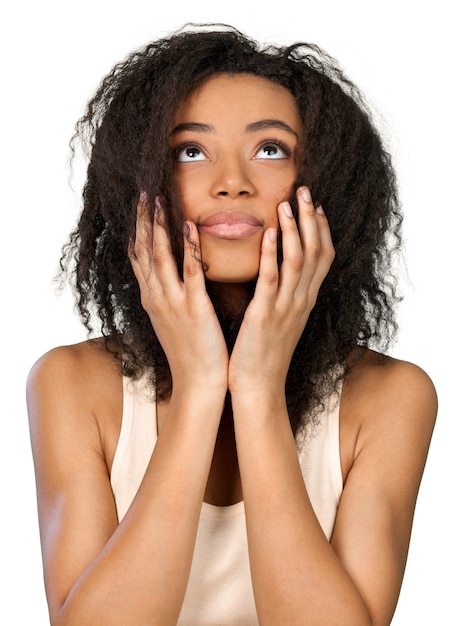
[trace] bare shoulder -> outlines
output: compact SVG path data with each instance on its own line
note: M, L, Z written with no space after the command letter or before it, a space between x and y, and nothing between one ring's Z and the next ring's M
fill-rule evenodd
M69 375L74 382L81 382L85 379L91 379L98 374L103 378L106 374L115 376L119 368L112 354L106 350L103 340L101 338L70 345L61 346L51 349L38 359L31 369L29 376L29 383L33 384L37 379L58 376L60 381Z
M76 344L54 348L39 358L30 371L27 382L27 402L32 439L32 443L44 433L55 432L67 433L72 437L81 437L83 433L100 443L100 451L108 460L112 457L120 428L122 404L122 379L120 365L111 353L107 351L102 340L91 340Z
M438 403L435 387L427 373L420 367L412 363L379 354L368 350L358 352L349 375L344 383L340 417L343 470L345 475L363 447L374 447L393 448L401 443L405 444L404 452L417 455L425 460L436 419Z
M366 414L365 408L373 409L377 406L376 414L382 412L386 409L392 410L396 405L400 410L406 407L434 423L437 410L437 397L434 385L427 373L415 364L383 355L369 350L365 350L360 352L354 361L352 369L345 383L345 393L353 408Z
M64 396L68 399L77 396L81 402L88 398L95 403L105 395L112 393L114 389L118 389L120 378L120 369L119 364L111 353L107 351L102 340L97 339L55 348L44 354L32 367L27 380L27 389L28 395L32 400L35 395L48 394Z

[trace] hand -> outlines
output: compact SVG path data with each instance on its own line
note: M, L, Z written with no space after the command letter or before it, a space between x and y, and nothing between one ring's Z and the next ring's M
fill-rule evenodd
M198 389L227 391L228 353L223 335L212 304L206 291L203 268L199 259L200 248L198 231L194 223L186 222L184 230L188 229L188 236L184 236L183 280L180 278L167 234L161 222L161 209L157 202L153 226L149 218L147 198L143 192L138 203L135 243L129 251L129 257L140 288L142 306L148 314L155 332L165 352L171 371L174 389Z
M316 302L320 287L329 270L335 254L331 238L328 222L321 208L315 209L308 189L304 187L298 190L298 228L288 202L282 202L278 208L279 223L283 238L283 262L279 271L277 261L277 231L271 228L266 231L262 243L259 276L254 296L246 311L229 363L229 389L231 393L259 390L269 393L279 391L284 394L286 377L294 350L307 322L310 313Z

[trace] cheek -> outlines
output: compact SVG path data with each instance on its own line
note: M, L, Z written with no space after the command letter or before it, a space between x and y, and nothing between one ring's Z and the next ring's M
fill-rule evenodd
M279 223L278 212L277 207L280 201L278 203L274 205L274 208L267 213L269 214L264 216L264 220L265 228L274 227L274 228L278 228L279 227Z
M296 177L290 176L275 184L271 181L266 182L264 186L264 199L265 205L269 207L265 212L264 217L266 226L270 226L277 227L279 222L278 215L278 207L281 202L286 201L291 201L291 195L295 189Z
M183 210L186 218L193 221L196 216L197 207L202 204L199 197L199 191L201 193L201 184L196 184L195 177L193 183L191 178L180 176L182 177L177 176L176 181L178 188Z

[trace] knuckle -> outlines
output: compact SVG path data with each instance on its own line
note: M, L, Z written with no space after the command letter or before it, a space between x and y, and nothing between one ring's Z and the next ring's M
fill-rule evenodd
M192 279L193 278L198 274L199 270L199 268L193 263L185 263L183 266L183 272L184 278L188 278Z
M296 272L300 272L303 270L304 264L304 257L303 253L299 253L294 255L289 259L289 264L292 271Z
M310 204L307 203L304 208L303 213L305 216L309 216L310 218L315 219L316 215L316 211L315 207L312 203Z
M135 245L132 252L131 257L133 259L139 264L144 257L142 247L139 246L135 244Z
M148 294L144 293L144 290L141 290L140 296L140 300L142 308L147 312L149 313L151 309L151 304L150 299Z
M317 241L307 246L306 252L309 257L314 260L316 260L320 257L321 253L321 247L320 242Z
M165 261L165 255L163 251L159 249L155 248L152 253L152 261L155 266L159 267L163 265Z
M265 283L270 286L276 285L278 279L278 275L277 272L273 271L266 271L262 273L262 278Z
M332 264L335 258L336 254L335 250L332 245L332 247L328 249L324 252L324 257L329 266Z
M146 311L148 311L148 303L149 305L147 298L141 296L141 304L142 308Z
M136 249L135 251L136 245L136 240L130 240L128 246L127 252L130 259L136 256Z
M308 308L310 311L313 310L317 302L317 296L318 296L317 292L312 291L314 292L310 294L308 300Z

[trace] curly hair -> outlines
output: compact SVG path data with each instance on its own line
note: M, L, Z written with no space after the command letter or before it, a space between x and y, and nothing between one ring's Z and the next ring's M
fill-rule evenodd
M214 74L248 73L271 80L292 92L303 120L303 161L299 164L297 183L309 185L315 202L322 204L328 217L336 255L291 361L286 384L286 394L291 424L294 434L317 413L324 397L335 389L338 381L349 372L348 360L357 345L384 352L396 335L395 306L399 300L392 256L400 250L402 219L393 164L359 89L345 75L335 60L315 44L297 43L283 47L263 46L231 27L223 25L191 25L133 52L106 76L78 122L70 145L74 156L79 141L90 158L83 193L83 209L78 224L62 251L61 268L73 281L78 310L89 332L93 331L93 318L98 318L105 345L122 365L124 374L134 379L148 373L158 400L169 394L172 383L167 361L147 315L141 306L139 289L128 258L129 243L135 239L136 213L140 190L145 190L149 198L162 197L167 229L178 267L182 268L184 216L174 178L174 167L168 134L181 102L204 80ZM227 341L233 343L240 320L228 320L209 285L209 291L227 335Z

